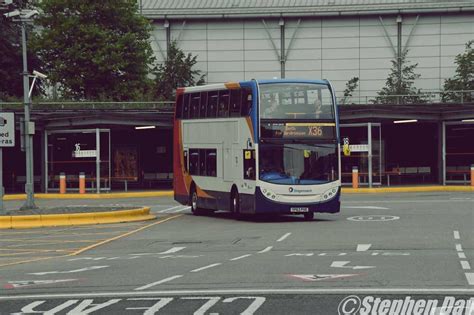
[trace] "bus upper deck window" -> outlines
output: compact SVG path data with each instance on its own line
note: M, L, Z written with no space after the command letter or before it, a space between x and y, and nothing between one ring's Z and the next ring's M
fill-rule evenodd
M231 90L230 99L230 116L233 117L239 117L241 109L240 110L241 104L241 90L239 89L237 90Z
M218 113L218 117L229 117L229 108L230 94L228 90L224 90L226 91L220 91L219 94Z
M252 91L248 89L243 89L241 95L242 100L241 105L241 116L248 116L250 112L252 105Z
M207 116L206 112L207 106L207 92L201 92L200 105L200 110L199 117L202 118L206 118Z
M180 118L182 117L183 103L183 94L179 94L181 95L178 95L176 103L176 118Z
M217 113L217 110L218 96L217 92L209 92L208 95L208 104L206 117L211 118L215 118Z
M189 118L199 118L200 100L200 93L192 93L191 96L190 111Z
M184 96L183 107L183 113L182 118L186 119L189 118L189 102L190 96L189 94L185 94Z

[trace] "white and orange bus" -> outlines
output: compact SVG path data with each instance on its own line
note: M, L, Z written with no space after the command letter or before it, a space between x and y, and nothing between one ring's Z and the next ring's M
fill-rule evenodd
M189 204L194 214L218 210L232 211L237 217L243 214L303 214L306 219L311 220L316 212L336 213L340 211L340 147L338 114L334 90L328 80L256 80L178 88L174 124L174 166L174 199L183 204Z

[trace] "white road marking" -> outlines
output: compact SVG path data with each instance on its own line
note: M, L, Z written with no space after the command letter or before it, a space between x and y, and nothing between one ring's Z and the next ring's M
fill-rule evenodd
M197 272L208 269L214 267L221 265L221 263L216 263L212 264L202 267L189 271L191 272Z
M317 255L320 256L333 256L331 257L338 256L345 256L348 254L343 252L341 253L321 253Z
M460 239L460 236L459 231L455 231L453 232L454 236L454 239L458 239L456 240Z
M345 266L351 262L349 261L333 261L331 265L331 267L336 268L347 268L356 270L361 269L368 269L375 268L375 266Z
M360 274L319 274L313 275L298 275L294 274L289 276L306 281L323 281L323 280L343 278L357 276Z
M183 297L182 300L207 300L207 302L203 304L200 308L193 313L193 315L203 315L213 306L220 300L220 297Z
M176 206L172 207L157 211L159 213L163 213L174 209L184 207L181 205Z
M289 232L285 234L278 239L277 242L280 242L284 240L293 233Z
M87 267L79 269L72 270L66 271L55 271L43 272L29 273L27 274L34 275L39 275L37 276L52 274L61 274L76 273L81 272L94 270L101 269L109 267L108 265L104 266L95 266Z
M158 253L156 253L161 255L175 253L182 250L186 248L187 247L172 247L172 248L168 250L163 252Z
M466 259L465 253L463 252L458 252L458 257L462 259Z
M244 255L230 259L230 261L234 261L242 259L253 255L251 254L246 254Z
M236 300L241 299L254 299L254 300L247 309L240 313L242 315L253 315L263 304L266 300L266 298L264 297L231 297L224 300L223 299L223 303L230 303Z
M162 284L173 280L176 279L183 277L183 275L176 275L148 284L144 286L139 287L133 290L139 291L144 290L145 290L154 286Z
M461 244L456 244L455 247L456 245L456 249L458 252L462 252L463 251L462 246Z
M358 216L348 217L347 220L359 222L376 222L391 221L400 219L401 218L397 216L385 215L360 215L362 216Z
M303 256L310 257L314 255L314 253L293 253L285 255L285 257L298 256Z
M384 256L408 256L411 254L409 253L405 253L401 252L403 253L393 252L385 252L381 254Z
M389 208L376 206L344 206L341 208L350 209L366 209L383 210L389 210Z
M207 290L174 290L146 291L140 292L132 291L126 292L122 291L114 292L66 293L55 294L17 295L6 295L0 296L0 301L11 300L34 299L67 298L90 297L108 297L112 296L117 297L140 296L173 295L190 295L219 294L279 294L283 293L292 294L316 294L339 293L343 294L358 293L398 293L402 294L419 293L428 294L432 293L447 294L474 294L474 288L447 288L417 287L419 288L407 287L392 288L380 287L365 288L355 287L349 287L345 288L321 288L317 289L313 288L287 289L262 288L254 289L229 289ZM474 285L474 273L465 273L466 277L470 285Z
M126 308L126 310L144 310L146 311L142 314L154 314L158 313L159 310L171 302L174 298L163 298L159 297L161 298L131 298L126 300L139 301L154 301L158 300L157 304L156 302L152 307L134 307Z
M355 250L359 252L366 251L370 248L372 244L358 244L357 246L357 250Z
M464 260L460 261L463 271L464 270L470 270L471 268L471 267L468 261L465 261Z
M474 273L465 273L465 275L469 285L474 285Z
M274 246L269 246L264 249L258 252L259 253L264 253L270 251L273 247Z
M192 207L188 206L185 206L184 208L176 210L170 211L167 213L176 213L181 212L187 210L188 210Z

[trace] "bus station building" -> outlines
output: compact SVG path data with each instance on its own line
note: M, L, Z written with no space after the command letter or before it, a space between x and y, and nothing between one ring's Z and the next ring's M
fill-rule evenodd
M469 168L474 162L474 91L458 91L455 100L442 99L444 80L455 75L455 56L464 51L466 43L474 38L474 5L473 1L385 0L349 1L345 0L245 1L219 0L158 1L139 1L139 12L151 21L153 28L151 42L158 62L164 62L171 41L176 41L181 49L198 57L196 68L205 74L206 83L276 78L327 79L334 83L340 105L341 138L346 138L351 147L351 155L342 157L342 184L350 184L352 168L358 166L361 185L373 186L426 184L467 184L470 179ZM172 125L174 105L169 103L69 103L33 104L32 118L36 125L34 140L35 191L53 192L58 190L59 173L66 173L69 192L77 191L79 172L85 172L88 192L133 189L154 189L172 186ZM377 99L377 93L383 87L392 67L391 61L405 52L408 63L418 64L414 71L420 75L414 84L422 93L422 101L414 101L402 96ZM18 140L16 148L4 148L4 184L7 192L23 192L25 179L25 157ZM16 112L17 139L20 139L20 119L23 114L21 105L2 103L0 111ZM353 77L359 78L359 84L350 97L342 96L347 82Z

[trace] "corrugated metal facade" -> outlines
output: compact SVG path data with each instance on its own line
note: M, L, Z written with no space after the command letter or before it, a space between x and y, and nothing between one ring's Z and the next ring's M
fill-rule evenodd
M338 92L343 91L348 80L355 76L360 78L359 88L352 101L363 103L383 86L391 68L390 60L395 57L391 42L397 47L397 30L396 15L385 15L381 16L389 37L386 36L379 15L359 16L302 18L298 26L298 17L284 19L287 54L286 71L286 78L326 78L332 80ZM176 20L169 18L171 39L179 41L179 46L186 51L198 56L198 69L202 70L208 83L214 83L228 81L280 77L280 61L276 53L280 53L280 30L279 19L261 18L180 19ZM419 64L415 71L421 74L421 78L417 80L416 87L425 90L438 90L442 88L444 79L452 76L455 70L454 57L464 50L465 43L474 38L474 11L456 14L434 13L420 15L417 23L415 15L402 15L402 44L408 46L408 60ZM166 31L163 20L154 20L153 44L158 61L162 61L166 53ZM198 6L195 2L206 3L208 8L235 3L255 3L255 1L147 1L157 3L164 7L173 5L177 7ZM289 0L256 1L262 5L290 3L301 4L327 3L332 1ZM382 2L372 0L362 1L338 0L332 2L354 4ZM424 0L415 2L427 4ZM292 36L295 37L288 48ZM263 20L267 26L266 31Z

